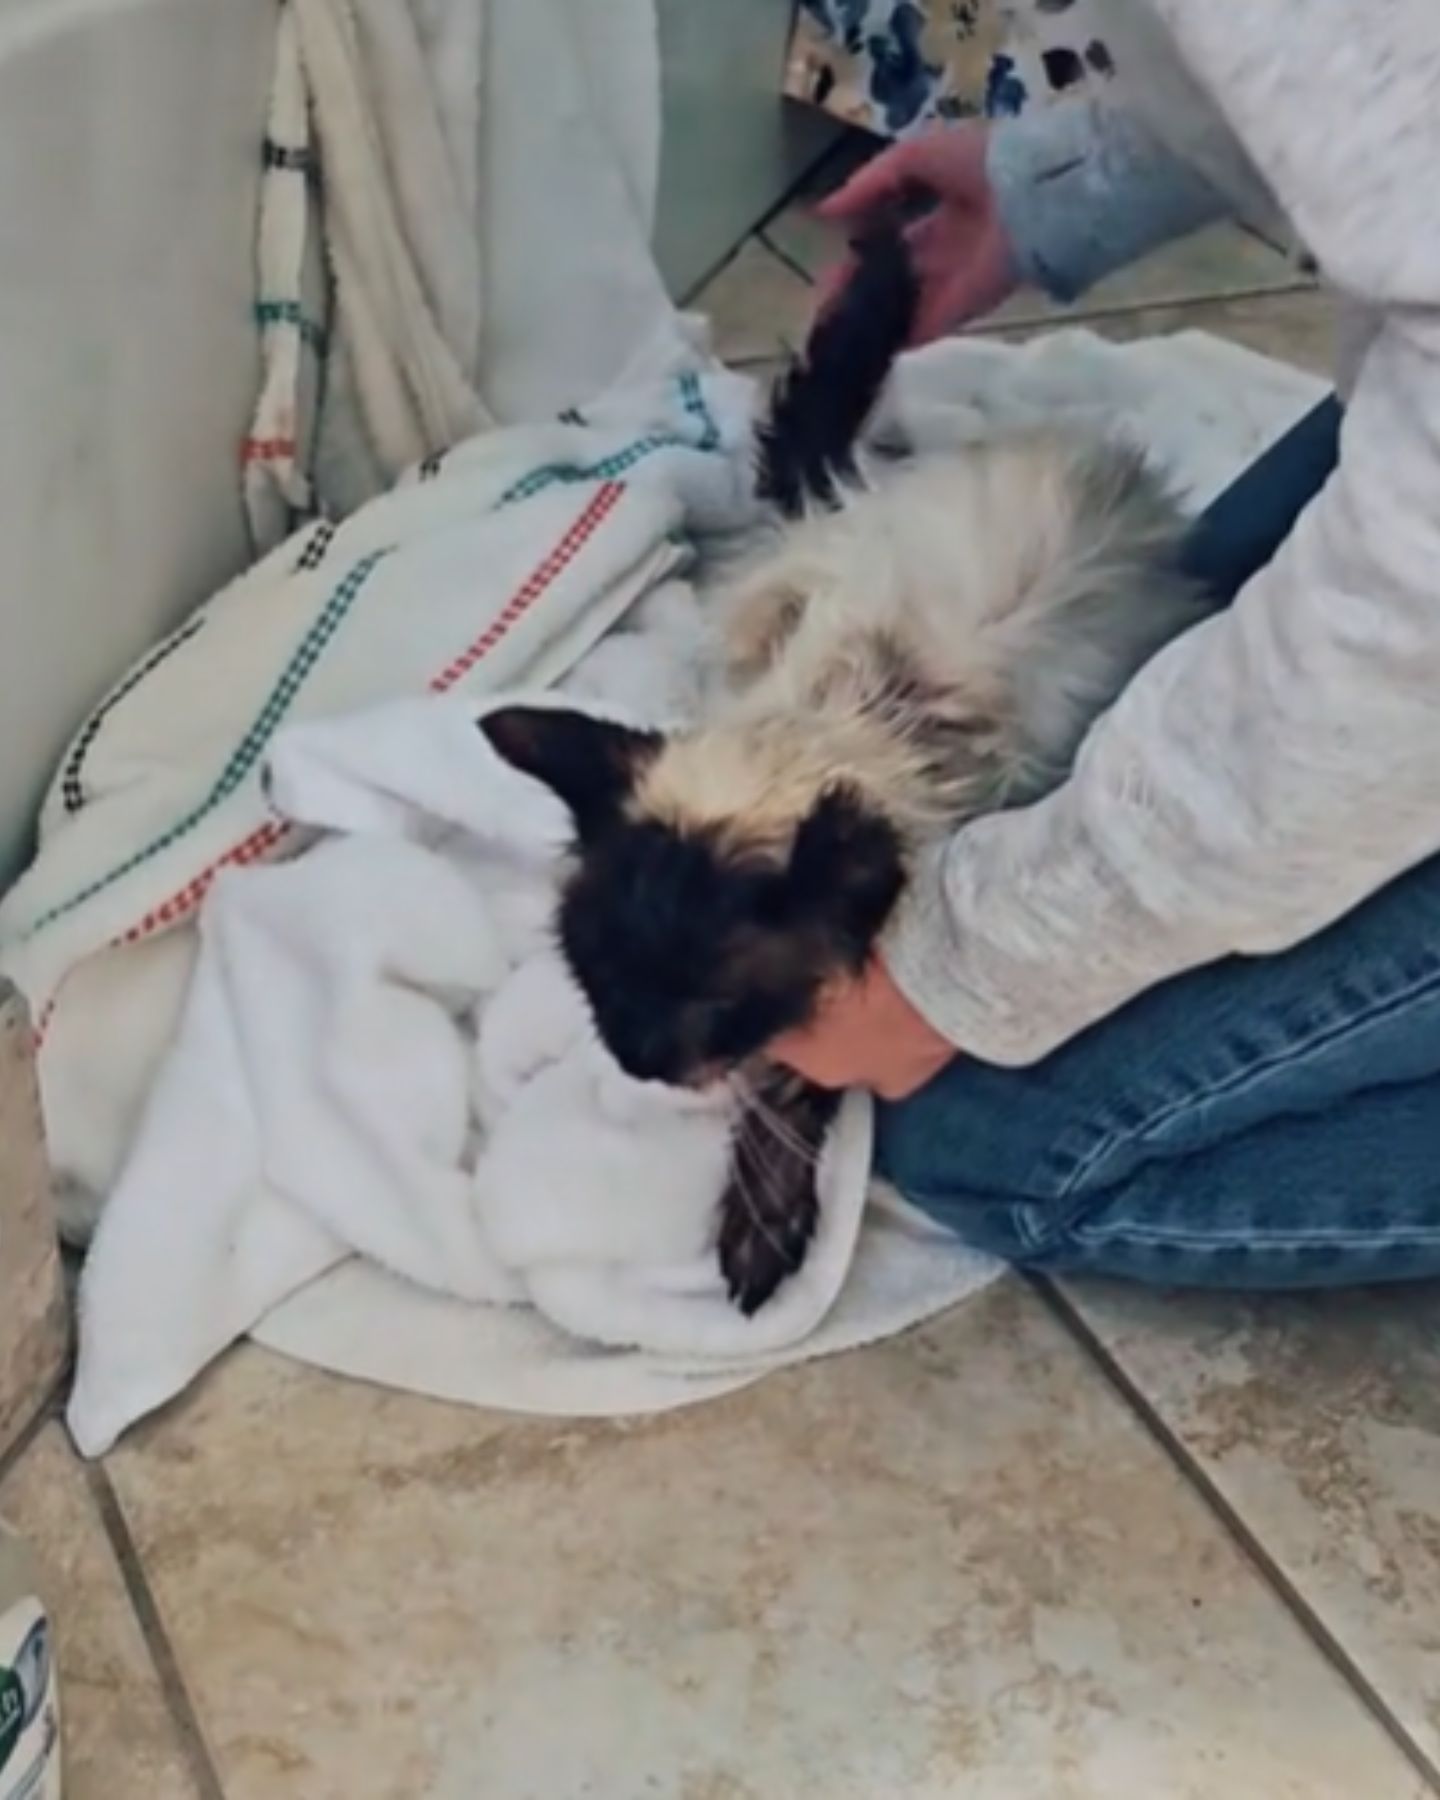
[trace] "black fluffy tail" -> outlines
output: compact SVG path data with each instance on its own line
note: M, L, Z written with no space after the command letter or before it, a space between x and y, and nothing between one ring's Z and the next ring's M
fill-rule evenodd
M808 498L828 503L834 500L837 481L853 471L854 449L894 362L910 338L920 292L899 218L870 228L851 248L857 266L837 300L817 321L804 351L778 379L772 393L767 420L758 432L758 493L788 517L798 516Z

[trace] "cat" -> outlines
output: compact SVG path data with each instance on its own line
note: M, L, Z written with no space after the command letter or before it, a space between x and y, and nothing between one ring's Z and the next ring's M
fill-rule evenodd
M1117 441L1034 428L967 447L885 462L857 451L865 423L913 324L917 290L899 224L886 223L856 245L856 274L776 387L758 439L758 490L775 515L761 550L721 597L729 686L710 716L694 728L662 735L559 710L507 706L479 722L498 754L549 786L571 809L577 842L557 913L560 945L607 1048L632 1077L684 1086L732 1080L740 1096L728 1185L719 1207L717 1249L730 1300L751 1316L802 1266L819 1217L815 1165L840 1099L766 1060L775 1036L810 1022L828 988L866 968L898 903L916 852L980 814L1032 802L1063 779L1088 728L1153 652L1200 616L1199 598L1178 567L1183 517L1137 451Z

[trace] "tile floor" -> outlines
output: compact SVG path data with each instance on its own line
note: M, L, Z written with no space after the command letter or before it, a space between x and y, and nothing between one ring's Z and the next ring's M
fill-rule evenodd
M247 1347L96 1469L76 1464L57 1425L47 1426L0 1480L0 1506L31 1534L59 1600L72 1800L979 1800L1413 1800L1440 1793L1440 1292L1271 1301L1184 1298L1078 1286L1057 1293L1010 1280L902 1341L781 1377L706 1409L635 1424L565 1425L478 1414L342 1383ZM1201 326L1317 368L1325 363L1327 306L1273 252L1235 232L1208 232L1094 296L1096 329L1126 335ZM801 335L828 237L794 209L745 246L703 297L727 354L759 365ZM1049 329L1057 314L1027 302L993 329Z

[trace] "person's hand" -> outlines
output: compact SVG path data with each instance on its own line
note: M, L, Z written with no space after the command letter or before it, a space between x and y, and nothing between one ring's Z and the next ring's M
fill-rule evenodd
M858 979L847 979L828 992L814 1021L803 1029L783 1034L769 1046L768 1056L823 1088L864 1087L888 1100L901 1100L928 1083L956 1054L955 1046L933 1029L902 994L878 957Z
M821 217L854 231L864 226L878 210L896 205L916 186L932 191L938 202L932 213L907 228L906 235L922 292L911 343L925 343L992 311L1020 285L1010 244L993 197L986 170L987 129L977 123L931 129L878 155L817 209ZM822 284L821 307L827 306L842 289L854 265L847 259Z

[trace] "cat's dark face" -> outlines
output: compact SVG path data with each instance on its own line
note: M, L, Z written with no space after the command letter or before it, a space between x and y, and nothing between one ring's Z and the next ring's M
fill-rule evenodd
M864 966L903 885L902 855L896 830L848 787L830 787L810 804L783 846L747 833L745 817L690 821L670 808L664 818L646 812L644 778L666 749L666 739L557 709L512 707L487 715L479 728L512 766L546 783L569 807L575 820L578 858L562 892L558 923L564 955L592 1010L598 1033L620 1066L634 1078L678 1085L702 1085L758 1055L779 1033L808 1022L827 983Z

